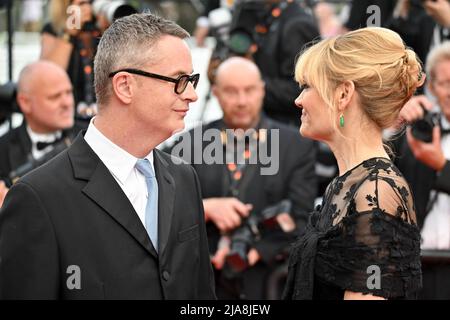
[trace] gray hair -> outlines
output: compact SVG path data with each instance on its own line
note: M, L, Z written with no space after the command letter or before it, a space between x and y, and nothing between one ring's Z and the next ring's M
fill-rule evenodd
M122 68L136 68L148 63L149 55L144 53L154 46L161 37L165 35L171 35L183 39L189 37L189 33L174 22L162 18L149 13L144 13L140 14L135 14L118 19L105 31L99 43L94 62L94 80L96 96L99 106L106 104L109 100L112 91L112 87L109 78L110 73Z
M429 76L431 81L433 81L435 77L435 72L438 64L444 61L450 61L450 41L446 41L438 45L432 49L429 53L427 57L426 64L426 72L428 76Z

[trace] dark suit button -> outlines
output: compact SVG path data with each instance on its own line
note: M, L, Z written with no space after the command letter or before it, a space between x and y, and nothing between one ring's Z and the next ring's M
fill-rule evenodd
M170 273L167 271L163 271L162 276L165 281L168 281L170 278Z

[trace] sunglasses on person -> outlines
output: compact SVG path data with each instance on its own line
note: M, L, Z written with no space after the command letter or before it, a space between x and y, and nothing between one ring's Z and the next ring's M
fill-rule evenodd
M110 78L114 76L120 72L125 72L146 77L158 79L175 83L174 92L177 94L182 94L186 89L189 82L193 85L194 89L196 88L199 80L200 74L186 75L182 75L177 78L173 78L140 70L136 69L122 69L117 71L111 72L109 75Z

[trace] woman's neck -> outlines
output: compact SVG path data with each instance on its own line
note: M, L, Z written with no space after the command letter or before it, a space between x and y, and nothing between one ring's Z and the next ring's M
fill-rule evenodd
M382 134L379 130L368 130L365 132L356 132L352 136L346 135L345 137L339 134L337 134L334 140L327 143L335 156L338 164L339 171L339 175L343 175L344 173L358 165L365 160L376 157L380 157L389 158L389 157L383 145Z

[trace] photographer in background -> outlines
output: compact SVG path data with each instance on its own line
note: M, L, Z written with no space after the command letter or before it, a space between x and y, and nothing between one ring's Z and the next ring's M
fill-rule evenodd
M257 66L251 61L238 56L226 60L217 68L216 82L212 89L223 111L223 118L190 131L182 136L170 151L177 157L176 150L187 141L190 152L183 153L183 159L191 163L199 176L207 225L209 247L213 265L216 273L216 292L219 299L270 299L280 298L285 276L284 262L287 257L289 245L303 230L313 206L317 187L317 180L314 172L315 154L315 147L312 141L301 137L296 129L270 119L261 112L264 95L264 84ZM261 159L261 151L266 145L277 168L277 172L271 175L263 175L261 169L265 164ZM217 150L216 157L220 157L221 162L209 164L203 159L200 164L197 160L198 156L205 158L212 145ZM245 145L245 150L227 147L246 138L241 131L255 132L250 134L257 146L249 141ZM211 132L217 134L214 140L206 138ZM247 161L244 163L234 160L240 156ZM258 154L258 159L252 163L249 159ZM274 226L268 226L268 220L274 220ZM277 281L270 281L277 278L277 270L281 272ZM202 129L202 135L196 134L198 129ZM278 129L279 135L275 135Z
M21 126L8 132L0 138L0 180L4 180L0 185L0 208L7 190L11 183L10 178L10 173L26 163L43 157L65 138L71 139L75 137L79 128L74 126L74 102L71 82L63 69L54 63L46 61L39 61L26 66L19 75L17 102L24 116L24 120Z
M252 31L257 48L252 58L260 69L266 86L266 93L263 108L268 116L284 123L298 126L300 122L300 110L294 106L294 101L299 93L299 88L293 77L293 69L297 55L307 44L314 40L320 40L320 34L317 25L312 16L303 9L298 1L292 0L266 0L259 2L264 2L264 11L255 19L257 23ZM246 11L242 10L242 20L246 20ZM251 9L247 13L251 15Z
M266 86L266 94L264 100L263 108L268 116L283 123L298 126L300 122L300 113L293 103L299 92L298 84L293 80L293 67L298 53L311 41L320 39L318 27L312 16L301 6L300 1L294 0L238 0L234 2L232 13L232 20L229 26L229 31L226 35L226 49L221 45L223 41L219 37L217 46L212 54L208 74L211 83L214 83L215 68L227 57L236 56L246 57L253 60L259 68Z
M89 118L96 113L96 106L95 95L93 87L93 61L100 36L100 32L96 26L95 19L93 14L92 1L88 0L50 0L49 9L50 22L44 25L42 32L41 43L41 59L51 61L57 64L67 71L74 89L74 94L76 110L76 116L80 118Z
M450 123L450 42L445 42L432 50L428 56L426 66L428 78L428 88L436 99L438 114L432 115L433 103L424 96L414 96L401 111L400 116L403 120L412 125L396 143L397 164L412 188L414 192L418 225L422 230L422 248L431 249L450 249L450 137L449 133Z
M406 130L406 135L401 136L395 143L396 163L410 185L414 195L418 225L421 230L422 241L421 250L450 250L450 42L445 42L431 50L427 59L426 67L428 78L428 87L436 100L436 106L424 95L414 97L403 107L400 116L412 126ZM450 266L444 263L429 263L425 259L422 263L423 288L420 294L420 299L450 299Z

